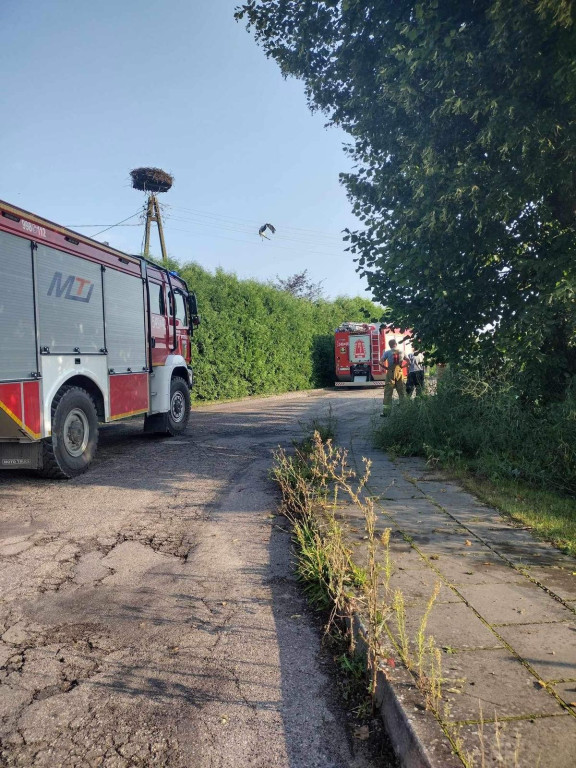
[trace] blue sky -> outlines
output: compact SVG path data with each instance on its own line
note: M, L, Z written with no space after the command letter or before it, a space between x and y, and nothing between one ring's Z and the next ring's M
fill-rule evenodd
M168 253L181 262L192 260L211 270L218 267L264 281L308 269L313 281L323 280L326 295L367 295L350 255L345 252L340 233L345 226L357 226L337 174L350 166L341 146L346 136L335 129L324 129L325 117L309 112L300 81L283 80L275 63L267 59L244 28L232 18L237 0L99 0L0 0L0 46L1 86L0 198L92 236L99 228L78 228L82 224L109 225L135 213L144 202L144 196L130 187L129 169L140 166L159 166L175 175L174 187L160 199L165 206ZM97 238L129 252L140 253L143 228L136 217L130 226L113 228ZM277 233L268 243L258 238L257 227L267 221L277 226Z

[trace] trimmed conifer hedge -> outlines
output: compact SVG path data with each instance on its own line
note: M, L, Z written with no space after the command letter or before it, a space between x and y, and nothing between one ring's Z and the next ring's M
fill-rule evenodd
M193 338L193 362L195 373L194 399L199 400L238 398L253 395L279 393L326 386L334 383L334 330L343 321L379 321L384 313L383 308L364 298L338 298L332 301L311 302L254 280L240 280L237 276L219 270L213 275L194 263L177 270L197 294L199 311L202 321Z

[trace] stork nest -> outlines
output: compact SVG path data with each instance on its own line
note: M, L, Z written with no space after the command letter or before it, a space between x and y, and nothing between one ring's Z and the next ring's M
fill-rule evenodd
M133 169L130 173L132 180L132 187L138 190L155 193L167 192L171 187L174 180L172 175L158 168L150 168L145 167Z

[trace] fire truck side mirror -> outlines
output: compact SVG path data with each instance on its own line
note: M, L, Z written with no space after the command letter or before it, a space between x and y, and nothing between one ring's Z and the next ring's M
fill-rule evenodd
M198 327L200 323L200 317L198 313L197 301L195 293L190 293L188 296L188 303L190 318L190 327L193 328Z

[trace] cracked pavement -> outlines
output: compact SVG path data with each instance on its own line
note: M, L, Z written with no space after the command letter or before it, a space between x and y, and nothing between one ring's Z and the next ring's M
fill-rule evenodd
M291 768L363 768L372 764L356 750L325 664L317 622L306 607L292 574L289 536L284 519L275 515L278 500L269 476L272 449L301 435L299 422L326 414L329 402L351 415L367 406L364 394L313 392L194 409L186 434L173 440L144 437L140 420L102 428L99 455L87 474L68 482L52 482L17 473L0 473L0 765L12 768L167 766L174 768L237 766L285 766Z

